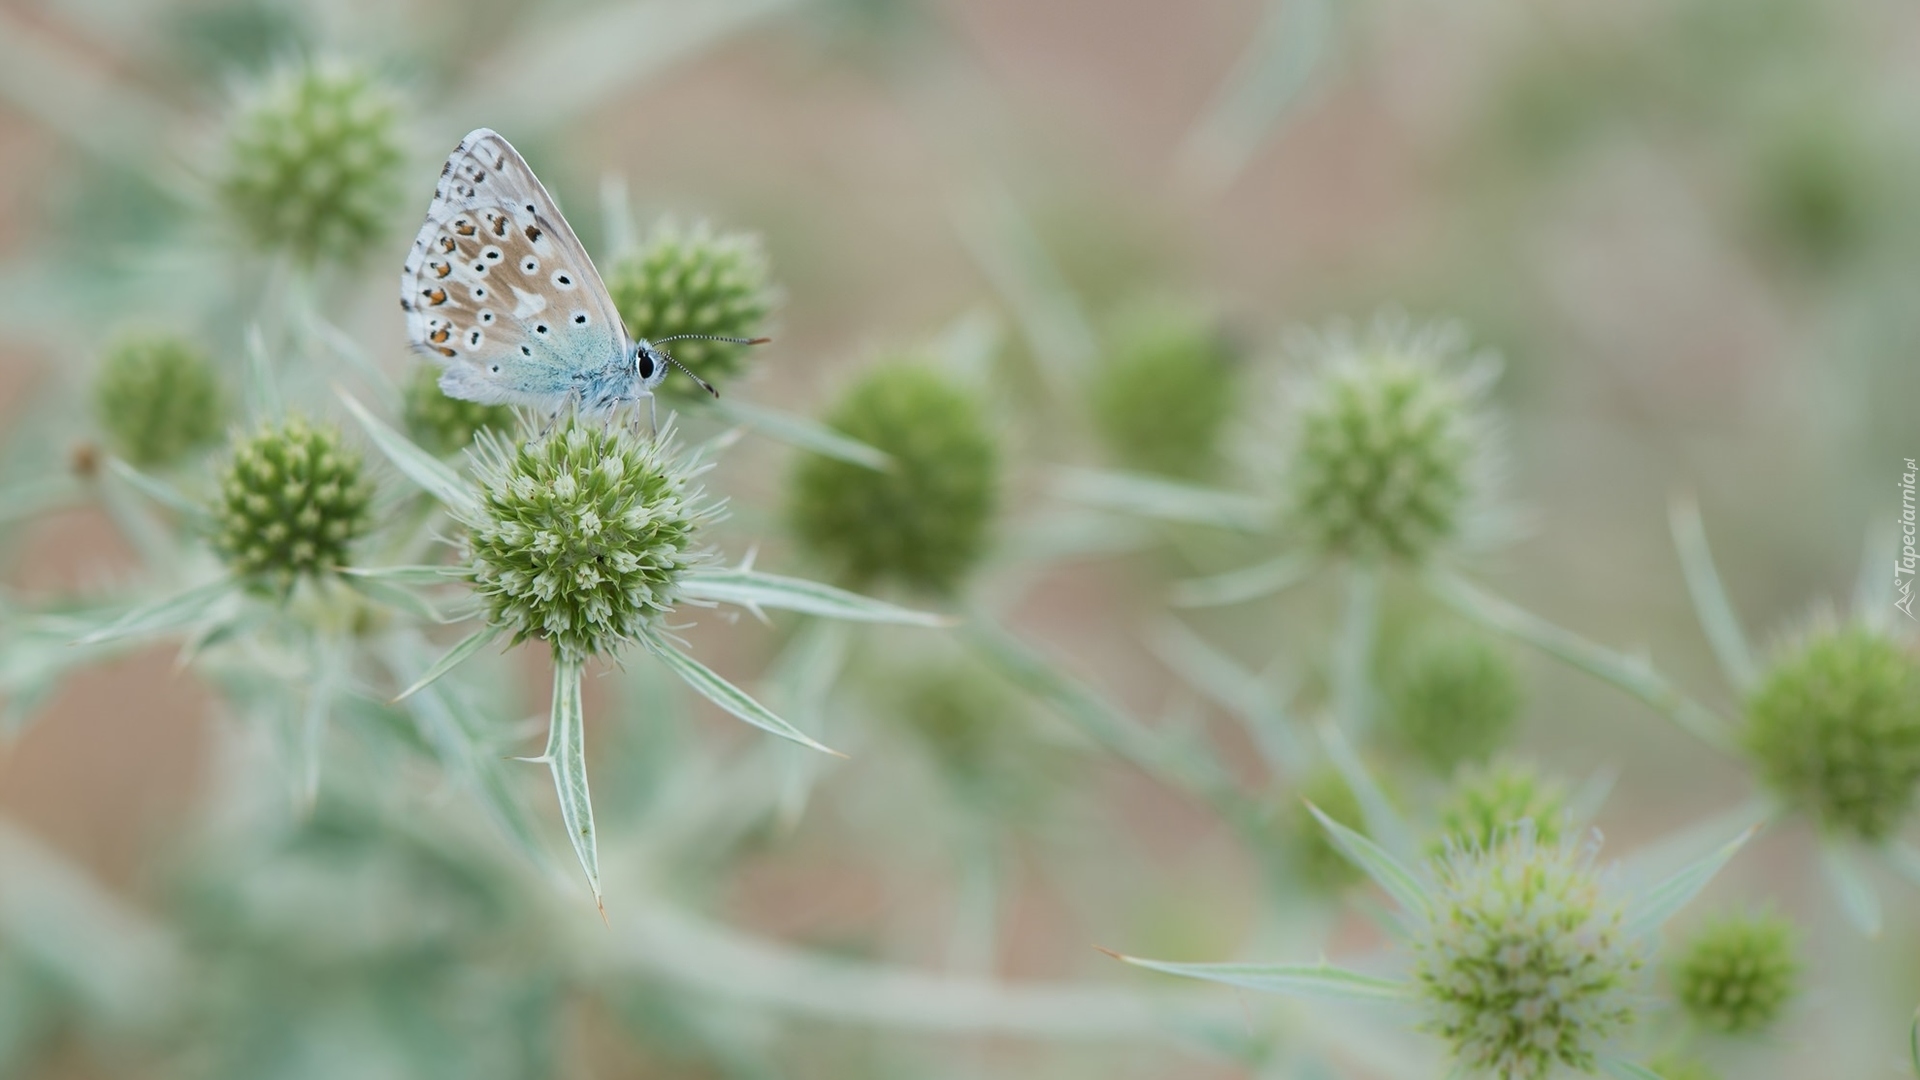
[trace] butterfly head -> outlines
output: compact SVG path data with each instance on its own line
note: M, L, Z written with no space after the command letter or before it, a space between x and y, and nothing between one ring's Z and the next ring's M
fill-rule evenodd
M669 366L678 368L702 388L715 397L720 396L715 388L676 359L661 346L667 342L684 339L704 339L744 345L755 345L770 342L770 338L745 338L698 334L682 334L662 338L657 342L641 339L636 342L633 360L634 375L639 386L649 394L664 381Z

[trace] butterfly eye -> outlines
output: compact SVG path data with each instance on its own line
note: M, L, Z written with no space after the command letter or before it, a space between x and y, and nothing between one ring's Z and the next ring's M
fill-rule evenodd
M637 369L641 380L650 379L654 371L653 359L643 352L637 355Z

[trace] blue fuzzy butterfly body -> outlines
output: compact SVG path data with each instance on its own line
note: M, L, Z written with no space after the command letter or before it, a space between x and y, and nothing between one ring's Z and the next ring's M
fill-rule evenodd
M647 342L632 342L591 259L525 161L502 137L487 128L470 133L447 161L425 221L408 256L401 280L401 300L412 345L442 364L441 387L451 397L487 403L523 405L551 412L570 404L583 409L606 410L650 396L665 374L666 356Z

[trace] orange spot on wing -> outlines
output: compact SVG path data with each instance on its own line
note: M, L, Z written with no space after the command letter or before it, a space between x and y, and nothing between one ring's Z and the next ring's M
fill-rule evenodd
M447 357L453 357L457 356L457 352L452 348L444 346L437 347L438 352Z
M445 290L437 288L423 291L432 306L439 306L447 302L447 294Z

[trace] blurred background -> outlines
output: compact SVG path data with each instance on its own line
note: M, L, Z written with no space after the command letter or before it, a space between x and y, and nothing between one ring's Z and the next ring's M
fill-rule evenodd
M619 203L643 224L669 214L761 235L781 295L769 345L723 393L816 415L875 360L975 331L996 342L987 383L1006 461L1005 532L1047 519L1047 467L1116 464L1079 409L1141 312L1173 306L1205 321L1234 390L1218 485L1260 483L1260 419L1287 369L1285 333L1386 310L1461 321L1472 343L1497 352L1516 537L1466 564L1491 589L1592 639L1647 656L1707 704L1737 709L1692 613L1666 520L1672 494L1696 495L1735 609L1763 647L1849 599L1866 551L1898 511L1901 462L1920 450L1920 9L1902 0L1701 0L1424 3L1420 0L697 0L607 3L2 0L0 19L0 411L9 484L66 475L93 440L85 389L104 349L129 326L190 332L238 371L246 261L213 204L222 123L249 86L294 58L345 57L396 88L409 166L372 253L326 277L328 315L394 373L411 362L392 282L443 157L472 126L494 126L525 152L596 256L615 246ZM341 799L295 838L259 839L210 814L236 719L163 645L61 679L0 741L0 1074L42 1076L1372 1076L1363 1065L1257 1066L1192 1037L1132 1039L1093 1023L1065 1034L875 1018L701 982L666 954L705 931L650 923L656 941L597 915L483 836L426 780L419 826L401 831L380 795ZM884 722L900 689L854 661L838 720L865 751L819 775L803 812L751 815L698 857L689 907L751 939L907 970L1126 992L1161 987L1090 947L1194 959L1365 952L1378 940L1352 906L1295 903L1202 804L1065 737L968 758L1002 790L937 781L942 754ZM1920 962L1912 887L1887 880L1889 927L1877 943L1853 933L1814 874L1811 834L1793 824L1767 833L1712 888L1714 902L1770 904L1803 927L1807 990L1784 1026L1758 1043L1714 1048L1728 1076L1899 1076ZM1577 781L1600 769L1619 777L1596 822L1619 853L1733 806L1753 787L1744 767L1694 743L1636 700L1550 660L1516 649L1523 699L1517 751ZM1232 561L1196 541L1044 560L1003 591L1007 624L1137 716L1190 710L1230 748L1236 736L1149 648L1170 578ZM672 704L673 724L636 720L657 686L612 668L590 688L591 760L609 842L640 827L687 744L722 762L747 745L717 714ZM139 577L139 556L99 505L77 499L1 508L5 617ZM1258 669L1278 657L1311 688L1336 591L1310 586L1285 598L1194 617L1214 644ZM803 570L779 520L794 450L748 439L709 478L733 503L723 547ZM141 983L134 946L80 974L47 960L44 897L202 962L191 980ZM717 668L747 677L783 653L784 631L706 619L689 636ZM982 947L962 924L982 844L992 911ZM524 652L501 658L527 716L542 709L544 683ZM794 978L782 956L726 954L770 985ZM181 1018L153 1022L132 993L193 999ZM558 836L544 776L527 776L526 805ZM1020 728L1033 706L991 699L976 710ZM931 701L1007 691L969 679ZM29 866L55 884L8 894Z

